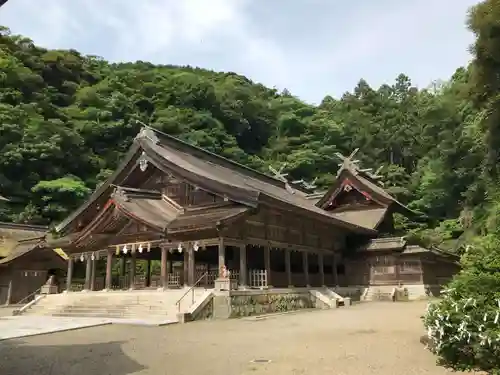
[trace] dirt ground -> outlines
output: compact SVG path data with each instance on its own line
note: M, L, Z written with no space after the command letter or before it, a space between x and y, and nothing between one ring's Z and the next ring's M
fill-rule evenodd
M225 321L208 321L159 327L146 327L111 325L0 342L0 374L17 375L125 375L130 374L153 375L239 375L250 374L295 375L299 374L316 375L322 374L353 375L381 374L385 375L448 374L446 370L435 365L435 359L418 341L424 331L419 317L424 311L426 302L395 303L384 303L365 303L346 308L302 312L269 317L262 319L249 318ZM270 362L253 362L253 360L269 360Z

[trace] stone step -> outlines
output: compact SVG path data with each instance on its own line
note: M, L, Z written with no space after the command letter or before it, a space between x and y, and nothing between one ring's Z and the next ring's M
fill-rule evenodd
M176 304L181 298L180 311L185 311L204 295L206 290L195 290L194 299L190 293L186 294L184 290L160 292L115 292L103 293L97 292L51 295L44 298L24 313L28 315L76 317L113 318L117 319L169 321L174 322L178 321L177 315L180 307Z
M131 313L124 311L107 312L91 311L72 311L70 312L46 312L40 315L49 316L56 316L79 317L112 317L135 318L163 318L176 317L177 313L171 312L160 314L139 314Z

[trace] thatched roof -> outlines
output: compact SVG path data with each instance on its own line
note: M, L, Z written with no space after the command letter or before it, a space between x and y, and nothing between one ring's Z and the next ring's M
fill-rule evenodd
M32 239L38 239L45 236L48 230L48 227L35 225L23 224L0 222L0 258L4 257L8 257L18 244L21 241Z

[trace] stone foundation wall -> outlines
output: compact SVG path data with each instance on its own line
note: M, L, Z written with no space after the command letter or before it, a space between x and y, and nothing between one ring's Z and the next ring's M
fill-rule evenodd
M331 308L322 301L311 294L308 290L300 291L278 291L274 290L268 291L260 291L236 291L225 294L221 294L214 296L212 309L214 318L233 318L250 316L280 312L284 312L312 308Z
M205 320L210 319L213 317L214 309L214 298L215 297L211 296L205 306L198 312L192 316L192 320Z

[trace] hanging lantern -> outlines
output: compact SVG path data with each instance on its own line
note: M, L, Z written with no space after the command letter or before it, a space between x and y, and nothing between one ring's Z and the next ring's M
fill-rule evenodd
M179 243L177 249L179 253L181 253L183 249L182 247L182 243Z
M198 251L200 246L199 245L197 240L193 245L193 247L194 251Z
M83 254L81 254L80 259L81 262L84 262L85 259Z
M144 252L143 251L143 249L142 244L139 244L138 251L140 253Z
M95 260L95 256L93 252L91 255L91 260L94 261Z
M148 243L147 246L147 252L150 252L151 250L151 243Z
M127 254L128 250L127 245L124 245L122 250L124 254Z

